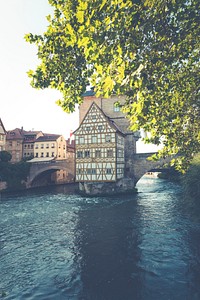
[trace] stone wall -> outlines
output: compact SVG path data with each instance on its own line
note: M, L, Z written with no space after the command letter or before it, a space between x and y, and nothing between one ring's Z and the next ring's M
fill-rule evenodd
M88 183L84 182L85 183L79 183L79 190L81 194L91 196L117 195L127 193L134 193L136 192L135 185L135 181L130 178L125 178L121 179L116 182L92 182Z

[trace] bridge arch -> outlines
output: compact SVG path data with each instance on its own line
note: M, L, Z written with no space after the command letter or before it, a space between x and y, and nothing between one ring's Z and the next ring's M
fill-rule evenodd
M62 171L60 170L66 171L67 175L67 179L66 182L71 181L71 182L74 181L74 164L65 160L66 161L56 161L49 163L41 162L43 163L32 163L31 165L29 174L27 182L27 187L32 187L34 182L39 179L43 177L48 175L52 175L55 171Z
M161 169L167 164L171 161L172 158L170 157L164 158L157 161L152 161L148 159L153 153L144 153L139 154L136 154L134 157L134 164L133 168L134 170L134 174L135 184L137 183L144 174L152 170L153 169Z

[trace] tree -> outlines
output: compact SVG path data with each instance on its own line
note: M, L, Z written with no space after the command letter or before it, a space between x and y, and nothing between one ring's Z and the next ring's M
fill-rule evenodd
M172 162L178 169L185 170L194 154L200 150L200 111L199 88L199 15L200 9L198 0L134 0L49 0L50 5L54 6L54 15L47 17L49 24L46 32L42 35L26 34L26 40L37 45L38 49L38 58L42 61L35 71L29 71L29 75L32 79L31 83L33 87L38 88L52 87L60 90L64 98L56 102L67 112L73 111L76 103L80 104L82 100L81 96L89 84L95 87L96 94L108 97L113 93L127 95L127 101L121 108L130 120L132 131L142 128L152 135L146 141L156 144L163 143L164 147L159 156L179 154Z
M183 184L184 190L186 197L189 197L194 199L194 201L197 200L199 201L200 197L200 183L199 185L200 179L200 153L196 155L195 155L191 163L191 164L183 178Z
M3 162L9 162L11 160L12 156L9 152L5 151L0 151L0 161Z

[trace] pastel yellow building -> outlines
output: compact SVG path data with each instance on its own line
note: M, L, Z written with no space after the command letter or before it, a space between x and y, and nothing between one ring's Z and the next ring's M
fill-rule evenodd
M62 135L50 134L44 134L44 136L41 136L36 139L34 145L34 158L37 159L43 160L47 160L55 158L57 160L67 159L66 158L66 143L65 139Z
M23 135L24 139L23 144L23 158L25 159L29 159L34 157L34 144L37 138L44 135L42 132L43 131L23 131Z

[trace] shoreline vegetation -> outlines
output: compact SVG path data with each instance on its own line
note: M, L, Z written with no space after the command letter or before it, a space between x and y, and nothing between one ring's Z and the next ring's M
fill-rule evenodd
M198 153L194 158L188 170L182 179L182 183L184 191L185 194L190 196L191 198L200 199L200 153Z
M23 161L14 164L9 162L0 161L0 181L2 182L6 182L7 186L6 192L7 190L10 191L21 190L26 188L26 180L29 173L30 166L31 165Z
M182 185L184 193L187 197L192 198L196 198L194 199L200 198L200 153L199 153L194 156L190 166L185 174L181 174L181 173L172 168L169 172L163 173L161 173L157 176L160 178L176 182L178 182Z

